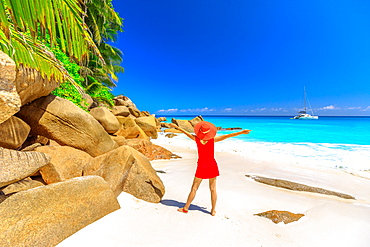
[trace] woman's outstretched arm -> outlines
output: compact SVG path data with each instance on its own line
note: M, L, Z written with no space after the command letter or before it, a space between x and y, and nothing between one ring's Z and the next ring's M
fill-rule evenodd
M172 123L170 123L169 126L176 129L180 131L190 138L190 139L195 140L195 136L185 130L178 126Z
M228 134L220 136L215 137L215 142L223 141L224 140L228 138L237 136L243 134L248 134L252 131L250 130L241 130L243 131Z

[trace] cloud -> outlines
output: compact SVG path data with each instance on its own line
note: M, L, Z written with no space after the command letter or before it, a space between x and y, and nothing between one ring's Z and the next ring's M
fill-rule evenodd
M223 111L229 112L233 110L232 108L225 108Z
M206 112L215 111L214 109L210 109L207 107L203 108L198 110L200 111L202 112ZM197 110L199 109L195 109Z
M330 106L323 107L323 109L331 109L329 110L335 109L335 106L334 105L330 105Z
M362 107L356 106L352 106L338 107L334 105L329 105L321 108L315 109L318 110L339 110L343 111L348 110L352 111L355 110L366 111L370 111L370 106L366 107L368 108L362 109Z
M179 110L177 109L170 109L164 110L166 109L162 109L157 111L159 113L171 113L176 112Z
M271 111L277 111L275 112L279 111L283 111L283 108L271 108Z
M370 111L370 106L368 106L368 107L360 111Z
M348 107L345 109L352 110L358 110L362 108L360 107ZM370 106L369 105L369 107L370 107Z
M211 112L215 111L215 109L211 109L207 107L203 107L205 108L186 109L180 109L174 108L176 109L166 109L168 110L162 109L157 111L157 113L173 113L177 112L186 113L190 113L207 112Z
M287 111L283 108L270 108L262 107L264 108L260 108L249 110L252 112L268 112L266 113L271 112L281 112L281 111L285 112Z
M183 109L179 111L183 112L211 112L216 110L212 109L211 109L207 107L202 108L188 109Z
M330 106L326 106L318 109L316 110L336 110L341 109L333 105L328 105Z

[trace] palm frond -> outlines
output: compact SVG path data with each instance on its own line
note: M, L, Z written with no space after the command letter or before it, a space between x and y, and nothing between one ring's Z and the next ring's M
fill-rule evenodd
M94 42L89 34L87 25L83 22L82 17L83 12L79 4L79 0L0 0L0 12L1 28L4 34L9 38L9 42L12 42L8 34L10 35L9 24L12 24L16 30L23 32L29 32L32 38L36 39L40 28L44 34L45 30L49 35L51 44L56 45L60 42L63 51L72 57L79 61L83 61L87 59L89 53L91 49L100 60L101 64L105 62Z
M0 36L3 42L0 42L0 49L10 56L16 63L18 67L23 66L28 68L32 68L40 72L43 77L49 76L47 78L54 79L59 82L69 81L81 92L83 91L79 86L68 73L63 66L55 57L48 47L47 47L40 42L33 40L31 36L21 32L15 31L11 24L9 30L12 38L12 42L9 41L4 33L0 29Z

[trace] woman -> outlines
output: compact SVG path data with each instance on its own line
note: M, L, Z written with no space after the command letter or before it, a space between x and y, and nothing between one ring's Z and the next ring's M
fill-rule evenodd
M216 213L215 208L217 199L216 186L216 177L219 176L219 172L217 164L214 157L214 143L224 140L230 137L234 137L243 134L249 134L251 130L243 130L239 132L224 135L215 137L216 136L217 128L211 123L205 121L201 121L194 126L194 131L195 135L191 134L185 130L172 123L171 122L170 126L177 129L196 142L198 150L198 163L193 183L186 203L184 207L178 209L179 212L188 213L188 209L195 196L200 184L203 179L209 179L209 186L211 194L211 201L212 205L211 214L214 217Z

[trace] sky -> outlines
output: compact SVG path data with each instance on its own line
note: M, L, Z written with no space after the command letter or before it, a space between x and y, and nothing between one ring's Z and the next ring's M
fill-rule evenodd
M370 1L365 0L213 0L113 0L113 6L124 20L124 32L120 33L114 45L124 52L124 60L121 65L126 69L120 76L113 94L117 95L122 94L130 98L140 109L159 115L293 115L303 107L303 88L306 87L308 98L315 115L324 116L370 116Z

